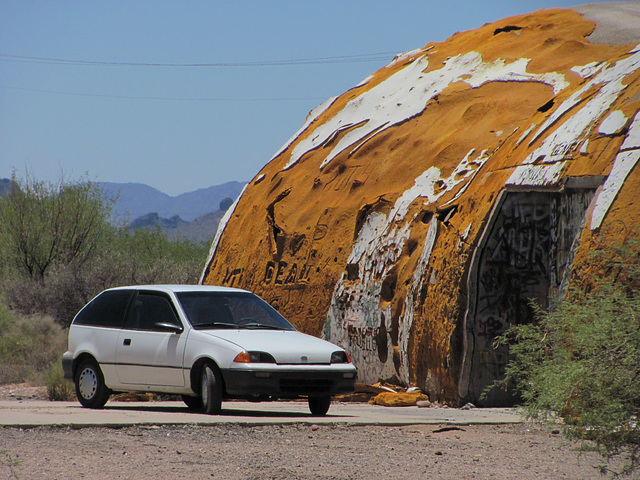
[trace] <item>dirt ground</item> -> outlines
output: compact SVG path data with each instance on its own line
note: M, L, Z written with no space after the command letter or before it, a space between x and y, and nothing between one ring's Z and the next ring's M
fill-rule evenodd
M81 429L41 427L31 429L5 428L0 431L0 479L124 479L135 478L158 479L172 478L263 479L420 479L603 479L595 467L603 461L596 452L579 452L579 446L545 429L524 425L464 426L442 432L440 425L396 427L338 425L291 425L245 426L227 424L212 426L146 426L119 428L85 428Z
M230 424L206 426L139 426L119 428L96 428L42 427L27 429L10 427L0 428L0 480L47 479L162 479L166 478L223 479L485 479L603 479L596 466L606 462L591 446L568 441L555 429L529 423L516 425L468 425L464 426L424 425L395 427L340 424L330 425L280 425L258 426ZM0 386L0 398L21 401L42 397L42 389L20 385ZM619 470L623 460L617 458L608 467Z

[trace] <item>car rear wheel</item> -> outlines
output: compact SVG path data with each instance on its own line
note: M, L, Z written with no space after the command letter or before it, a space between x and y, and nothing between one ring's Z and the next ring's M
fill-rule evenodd
M322 416L326 415L329 409L331 402L331 396L322 396L320 397L309 397L308 400L309 408L312 414L316 416Z
M217 414L221 411L222 395L222 378L217 368L210 365L204 365L201 376L201 400L204 413L211 414Z
M97 409L103 407L109 399L110 393L104 382L104 377L97 363L93 359L83 361L77 370L75 378L75 387L77 396L79 401L83 407Z

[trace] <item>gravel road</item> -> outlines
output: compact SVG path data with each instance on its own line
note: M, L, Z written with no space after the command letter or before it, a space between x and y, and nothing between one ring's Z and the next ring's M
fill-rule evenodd
M121 428L97 428L39 427L31 429L8 427L0 429L0 479L160 479L173 478L208 479L433 479L603 479L594 466L604 463L600 455L592 451L580 452L580 446L543 427L528 424L510 425L475 425L458 427L431 425L395 427L342 425L286 425L248 426L226 424L207 426L137 426Z

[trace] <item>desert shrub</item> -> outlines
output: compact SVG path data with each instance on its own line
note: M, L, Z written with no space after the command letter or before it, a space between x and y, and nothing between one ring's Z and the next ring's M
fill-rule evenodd
M5 264L14 268L30 278L43 279L50 268L56 265L71 265L80 266L90 260L99 247L105 233L109 228L108 219L114 202L106 199L101 190L86 180L66 182L63 177L58 184L42 182L29 178L23 181L17 178L14 173L9 192L0 197L0 254Z
M67 332L54 322L50 317L21 315L0 305L0 384L28 382L38 385L43 385L45 380L45 374L54 363L59 363L62 355L67 347Z
M3 285L4 296L11 307L25 314L46 314L55 319L60 325L68 326L76 313L90 300L104 289L117 286L134 284L187 283L197 283L207 254L206 247L186 241L169 241L164 233L158 230L138 230L133 233L123 230L111 233L109 242L105 242L104 248L80 268L68 265L57 265L51 268L47 276L41 280L19 275L15 275Z
M186 240L178 241L169 241L166 235L160 230L136 230L133 234L124 229L112 231L105 240L100 251L95 253L92 259L79 267L72 265L54 265L43 279L36 279L23 275L14 275L7 278L3 283L2 289L6 300L11 307L25 314L48 314L61 325L68 326L76 313L90 300L104 289L117 286L137 284L184 283L197 283L208 252L204 245L198 245Z
M624 471L615 473L631 473L640 467L640 427L637 422L640 415L640 290L637 285L640 278L640 261L637 242L630 241L623 245L611 245L594 253L589 270L593 274L588 283L588 289L575 287L569 293L566 300L551 312L537 310L537 320L534 324L512 326L498 341L510 345L510 360L504 385L515 384L523 400L523 405L529 416L536 418L547 418L551 415L561 416L565 424L567 437L594 440L608 458L626 451L629 459Z
M117 228L106 222L113 203L104 197L101 191L85 181L69 182L52 185L30 180L21 183L14 178L11 191L0 199L0 287L4 301L9 307L27 315L49 315L61 325L68 326L79 309L104 289L127 284L197 283L209 250L206 246L185 240L170 241L160 229L130 231L125 227Z
M45 379L48 398L52 401L70 401L76 399L74 384L64 378L64 375L61 362L55 362L46 373L46 377Z

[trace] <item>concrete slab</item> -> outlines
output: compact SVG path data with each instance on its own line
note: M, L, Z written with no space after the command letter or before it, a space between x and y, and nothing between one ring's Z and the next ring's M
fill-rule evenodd
M162 425L189 424L201 425L229 423L253 425L276 424L341 424L386 425L391 426L425 424L503 424L524 422L524 418L513 409L501 408L477 408L466 410L449 408L387 407L356 403L334 403L325 417L314 417L309 412L306 402L267 402L261 403L239 402L224 402L221 415L211 415L189 412L182 402L109 402L103 410L85 409L75 402L30 401L0 401L0 426L7 426L28 428L46 425L69 426L78 428L92 426Z
M633 1L629 2L611 2L595 3L578 6L572 8L580 13L585 17L595 22L596 26L595 30L588 38L591 43L606 44L628 44L640 42L640 1Z

